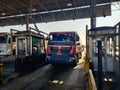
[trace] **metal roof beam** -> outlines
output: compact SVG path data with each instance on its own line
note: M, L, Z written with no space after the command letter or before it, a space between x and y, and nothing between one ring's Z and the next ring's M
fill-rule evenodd
M73 18L74 20L77 13L78 15L78 12L76 6L76 0L73 0L75 8L76 13L74 17Z
M64 17L66 18L66 16L62 9L58 3L58 2L59 1L55 0L56 4L61 11Z
M28 13L29 11L29 7L25 4L22 2L18 2L25 7L27 10L28 8Z
M43 5L37 0L35 0L47 13L53 18L55 18Z
M4 3L0 1L0 4L4 5L4 6L13 10L16 12L20 12L21 11L17 10L9 5L7 5Z

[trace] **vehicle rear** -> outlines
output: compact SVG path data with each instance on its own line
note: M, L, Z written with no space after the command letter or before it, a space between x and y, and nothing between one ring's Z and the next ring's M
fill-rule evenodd
M48 41L47 52L47 61L51 63L62 63L71 64L75 64L73 65L77 64L77 61L78 63L80 57L81 57L80 45L79 38L76 34L76 32L51 32L50 34L50 38L52 38Z

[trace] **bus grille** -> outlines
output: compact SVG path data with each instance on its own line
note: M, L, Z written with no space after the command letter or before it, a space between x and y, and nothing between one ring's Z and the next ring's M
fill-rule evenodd
M63 54L68 54L70 52L71 48L70 47L68 48L69 47L59 49L55 47L56 48L52 47L51 49L51 53L55 54L59 51L58 50Z

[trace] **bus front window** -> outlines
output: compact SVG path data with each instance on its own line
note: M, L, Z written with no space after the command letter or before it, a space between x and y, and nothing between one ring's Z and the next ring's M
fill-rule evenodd
M75 42L75 35L70 33L66 33L68 34L64 33L60 34L62 33L53 33L55 34L50 34L51 37L52 35L52 39L49 40L48 44L51 45L73 45Z
M52 40L55 41L74 41L74 35L70 34L52 34L51 37L52 35Z

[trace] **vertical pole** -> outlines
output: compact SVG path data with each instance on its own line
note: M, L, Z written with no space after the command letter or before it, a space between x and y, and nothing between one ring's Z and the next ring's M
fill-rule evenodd
M118 44L119 48L118 46L119 52L119 82L120 80L120 34L119 36L119 43L118 41L119 46ZM118 32L120 33L120 22L118 25Z
M10 53L11 51L11 56L13 56L13 37L12 28L10 31L10 35L11 39L10 37L10 44L11 50Z
M90 72L89 71L89 63L88 59L89 55L89 50L88 37L88 26L86 24L86 66L85 64L86 68L86 73Z
M32 0L29 0L29 14L26 18L26 29L28 32L29 30L31 34L31 31L29 27L30 15L31 17L32 10L31 12L32 8ZM31 47L32 46L31 41L31 35L29 33L29 39L28 37L29 41L28 39L29 43L25 43L30 45L26 45L30 47L27 48L26 49L30 48L29 49L29 52L28 50L29 54L29 58L32 59L30 57L32 48Z
M28 32L29 28L29 24L32 11L32 8L33 0L29 0L29 15L27 15L26 20L26 29Z
M108 53L110 56L110 51L111 47L110 44L111 40L110 42L111 38L111 37L107 40L109 40L108 43L108 48L109 46L108 51L109 49Z
M26 30L29 31L29 16L26 16Z
M89 73L89 59L88 61L89 57L89 45L88 32L88 25L86 25L86 54L85 67L86 74L88 75L88 90L92 90L91 80L89 79L91 79Z
M114 60L114 72L117 76L116 67L116 53L115 55L116 49L116 37L118 36L114 36L113 39L113 52L114 50L113 54L114 58L113 56ZM116 33L116 32L115 31L115 33Z
M91 28L97 27L96 26L96 0L92 0L91 3Z
M102 76L102 43L100 39L97 41L98 45L98 90L103 90Z

